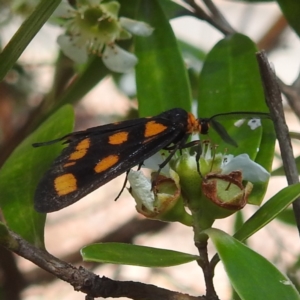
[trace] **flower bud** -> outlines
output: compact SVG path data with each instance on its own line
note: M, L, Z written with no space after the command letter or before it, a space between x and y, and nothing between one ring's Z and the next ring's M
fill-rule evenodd
M178 181L178 176L174 171L170 170L170 178L163 175L159 175L156 173L152 173L152 183L147 179L141 171L133 171L131 170L128 175L128 179L130 183L131 187L130 191L136 202L136 210L147 218L158 219L164 221L177 221L187 225L191 225L191 216L185 211L182 199L180 195L180 187Z

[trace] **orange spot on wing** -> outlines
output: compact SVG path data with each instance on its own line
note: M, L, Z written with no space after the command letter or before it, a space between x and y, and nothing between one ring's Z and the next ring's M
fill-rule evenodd
M87 138L81 141L76 145L75 150L74 152L70 154L69 159L70 160L76 160L80 159L85 156L90 146L90 140L91 139Z
M109 144L116 145L122 144L123 143L127 141L128 139L128 132L124 131L123 132L119 132L114 134L110 136L109 137Z
M62 175L55 178L54 181L54 187L58 195L61 196L66 195L72 192L77 190L77 181L75 177L72 173L68 173L63 175Z
M156 123L155 121L150 121L146 123L145 128L144 137L146 138L157 135L158 134L166 130L167 128L168 127L160 123Z
M118 162L119 160L119 156L115 155L110 155L104 158L98 163L97 164L94 169L96 173L100 173L108 169Z

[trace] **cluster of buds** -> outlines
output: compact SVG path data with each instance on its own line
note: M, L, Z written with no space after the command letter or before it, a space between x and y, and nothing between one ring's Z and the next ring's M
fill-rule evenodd
M221 153L215 153L216 149L205 143L199 161L196 160L196 155L190 155L188 151L184 151L180 156L172 159L169 165L169 169L162 170L162 174L153 173L151 181L140 171L130 171L128 178L131 186L131 193L135 200L137 210L146 217L159 219L165 221L177 221L187 225L192 225L192 217L185 209L186 206L192 214L199 214L203 217L213 222L215 219L224 218L243 208L247 203L248 197L252 191L253 183L267 181L270 175L262 166L251 160L247 154L241 154L235 157L232 155L225 155Z

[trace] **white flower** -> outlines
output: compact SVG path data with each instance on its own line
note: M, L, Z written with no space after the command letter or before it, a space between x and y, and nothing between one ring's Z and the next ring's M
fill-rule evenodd
M65 55L69 57L77 63L82 63L86 62L89 54L95 54L101 56L106 67L116 72L126 72L133 68L137 62L137 58L133 54L128 52L116 45L116 41L128 39L132 37L132 33L137 35L148 36L152 33L153 29L148 24L125 18L118 18L120 5L117 1L103 2L100 0L86 0L86 4L82 5L76 10L65 2L56 10L55 15L66 19L65 27L68 29L65 34L58 37L58 43Z
M165 150L161 150L149 158L145 160L142 167L153 170L157 171L159 167L159 165L163 163L168 156L169 154L169 152ZM170 170L170 167L168 163L161 171L160 173L163 174L169 174Z
M62 35L58 36L57 41L65 55L77 63L81 64L86 62L88 58L88 54L84 47L80 47L79 44L80 44L80 40L79 39L75 37L73 38L67 35Z
M152 189L150 181L142 172L143 171L137 171L131 170L128 174L128 180L130 184L133 195L136 200L138 206L144 206L150 211L154 211L154 205L155 197L153 192Z
M124 28L133 34L140 36L150 36L152 33L154 29L148 24L143 22L136 21L128 18L122 17L119 20L122 27Z
M251 130L255 130L255 129L260 127L262 126L261 121L261 119L257 118L250 118L252 119L248 120L247 124L250 128ZM237 127L240 127L241 126L245 123L246 119L241 119L237 121L233 124Z
M228 155L224 156L221 168L222 169L221 174L228 174L232 172L233 171L238 171L238 170L242 172L243 179L252 182L263 182L267 181L270 176L269 172L260 165L255 162L251 160L248 154L241 154L235 157L232 155Z
M253 118L249 120L248 123L247 123L251 130L255 130L256 128L261 127L262 123L261 125L261 119L255 118Z
M136 203L136 210L140 213L149 218L158 219L168 221L177 221L187 225L190 224L189 216L186 212L182 201L181 201L180 193L179 178L175 171L170 169L168 176L160 175L156 173L152 173L151 177L151 181L140 171L131 170L128 174L128 180L130 184L130 192Z
M137 59L135 55L126 51L115 44L111 44L113 45L106 45L105 49L103 53L102 60L106 67L113 71L122 73L127 71L134 67L138 60Z

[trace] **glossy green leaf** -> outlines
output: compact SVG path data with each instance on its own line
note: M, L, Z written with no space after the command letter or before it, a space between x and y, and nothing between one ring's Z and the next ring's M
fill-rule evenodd
M163 10L165 15L166 15L167 19L171 19L185 15L190 15L190 11L188 11L185 7L180 5L180 4L173 1L167 0L160 0L159 2Z
M35 212L33 205L33 198L36 186L39 180L54 159L60 152L63 146L59 143L48 146L33 148L32 144L36 142L41 142L56 139L68 133L72 130L73 122L73 110L71 106L64 106L52 116L48 119L34 132L28 137L18 146L5 163L0 171L0 206L8 227L23 237L23 238L39 247L43 247L43 231L45 219L45 215Z
M264 99L264 95L258 66L256 60L255 54L257 50L255 44L248 37L241 34L234 34L219 41L206 56L199 83L199 107L198 111L200 116L207 117L218 113L240 111L249 111L268 112Z
M277 0L278 3L283 13L289 24L295 31L300 38L300 24L299 20L300 12L300 1L290 0Z
M135 37L135 53L139 60L136 69L136 76L137 92L139 103L139 111L141 116L145 116L154 115L175 107L180 107L188 111L191 109L191 96L187 73L176 39L166 16L165 16L158 0L140 2L136 19L146 22L154 28L152 35L148 37Z
M168 20L171 19L182 16L187 14L190 15L190 13L186 8L175 2L171 0L160 0L159 3L164 13ZM135 14L136 10L135 8L138 7L139 4L141 0L122 0L118 0L121 6L120 11L120 16L135 19L139 22L139 20Z
M284 275L272 264L263 257L249 248L245 245L222 231L217 229L209 229L204 232L209 235L216 248L220 258L230 279L232 285L239 296L244 300L271 300L278 299L299 300L300 296L291 281Z
M27 19L26 19L7 45L6 46L0 55L0 80L2 80L7 73L12 67L22 53L31 41L51 15L57 7L61 0L51 0L53 1L45 0L41 0L35 9Z
M260 142L259 149L255 158L255 162L261 165L267 170L271 173L274 156L276 137L272 121L265 121L263 125L262 137ZM256 205L260 205L265 195L268 185L268 180L267 182L255 183L252 191L248 199L248 203Z
M257 212L252 215L234 235L235 238L241 241L244 241L271 221L281 212L285 209L295 200L300 196L300 185L299 183L287 187L283 189L265 203Z
M255 44L246 36L239 34L235 34L218 42L208 54L204 63L199 82L198 113L200 117L210 117L216 114L229 112L248 111L267 112L268 110L265 103L263 90L259 71L255 56L256 48ZM236 119L224 123L232 138L235 139L239 146L237 151L234 147L230 147L230 152L242 153L246 149L251 158L255 157L261 138L261 127L253 130L248 126L246 121L240 125L233 126ZM210 135L213 141L220 145L224 142L211 130ZM224 117L225 120L230 117Z
M178 265L190 262L199 259L199 256L189 254L170 250L147 247L129 244L117 243L100 243L98 244L93 244L85 247L81 249L81 253L83 260L88 261L92 261L104 263L122 264L129 265L141 266L146 267L166 267Z
M255 55L257 50L255 44L246 36L239 34L235 34L227 37L216 44L206 57L199 81L198 112L199 116L204 117L210 117L216 114L230 112L248 111L253 112L269 112L265 103L263 89L260 74ZM218 151L223 152L227 148L227 153L235 155L245 153L262 165L268 170L270 170L274 151L275 139L272 121L268 119L262 120L262 125L254 129L250 126L249 120L238 121L236 116L234 120L231 116L225 116L220 118L220 122L226 129L228 133L239 146L236 147L226 144L214 130L210 129L209 137L215 144L219 145ZM250 203L260 204L263 198L268 182L257 184L249 200Z

